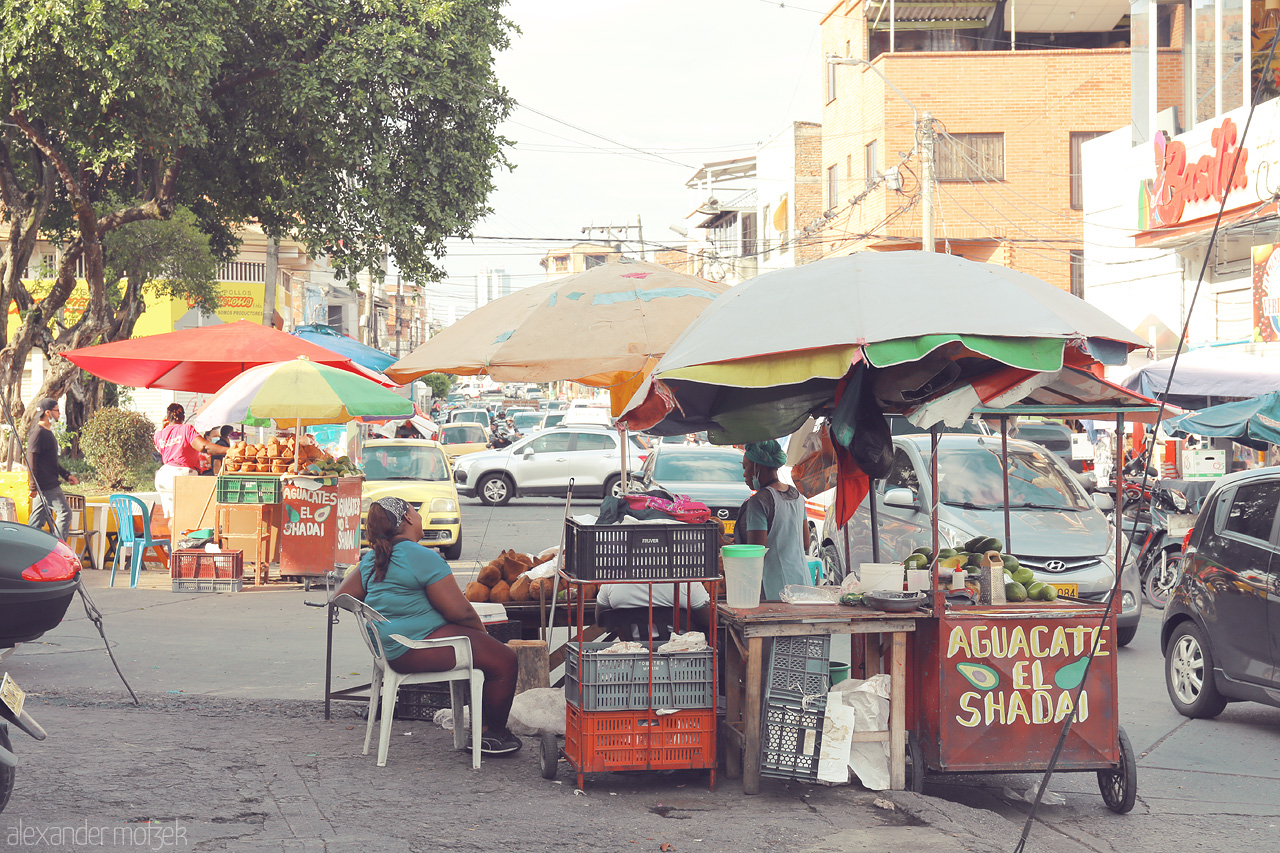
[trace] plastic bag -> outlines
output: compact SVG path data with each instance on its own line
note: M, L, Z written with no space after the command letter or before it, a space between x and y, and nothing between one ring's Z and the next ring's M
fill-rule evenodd
M700 651L709 648L704 633L696 631L690 631L683 634L673 633L669 641L658 647L657 652L662 653Z
M511 708L508 725L513 733L519 735L535 735L542 731L548 731L560 735L565 735L566 715L566 702L564 690L553 688L534 688L516 695Z
M854 710L854 732L884 731L888 730L890 675L880 674L866 680L849 679L838 684L833 688L829 704L838 694L844 703ZM887 742L851 743L848 755L848 765L865 787L872 790L887 790L890 784L889 765L889 750Z
M786 603L799 605L808 604L838 604L840 592L839 587L820 587L790 584L783 587L780 593L781 600Z

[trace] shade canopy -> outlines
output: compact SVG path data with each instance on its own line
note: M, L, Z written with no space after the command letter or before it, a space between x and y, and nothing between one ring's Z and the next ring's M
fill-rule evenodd
M541 382L569 380L592 386L611 388L637 381L679 335L728 285L706 281L645 262L616 262L526 288L482 306L440 332L385 372L396 381L407 382L432 371L465 375L487 374L499 382Z
M1228 438L1256 450L1266 450L1272 445L1280 445L1280 392L1274 391L1255 398L1218 405L1183 415L1165 422L1162 428L1171 435L1182 437L1192 435Z
M250 368L263 364L291 360L303 355L314 363L323 364L369 377L368 372L345 356L284 332L246 320L189 329L71 350L62 355L87 372L113 383L132 387L168 389L198 393L213 393Z
M326 325L314 324L296 327L291 334L297 337L341 355L370 370L382 373L396 361L395 357L341 333Z
M1280 358L1266 358L1245 353L1207 348L1183 353L1177 360L1177 369L1173 370L1173 357L1153 362L1135 371L1122 381L1123 386L1147 396L1163 397L1168 386L1170 400L1185 405L1200 407L1211 398L1252 398L1280 389ZM1168 385L1171 371L1174 383Z
M412 401L360 375L300 358L295 360L256 366L230 381L202 407L191 423L202 431L227 423L249 423L273 420L280 424L310 425L345 422L364 416L408 417L415 413Z

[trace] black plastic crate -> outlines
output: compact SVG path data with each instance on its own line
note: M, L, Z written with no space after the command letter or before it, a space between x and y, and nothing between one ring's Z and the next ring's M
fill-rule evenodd
M810 781L817 780L826 702L824 698L802 704L771 701L764 706L761 743L761 777L788 778Z
M769 645L767 680L765 686L765 701L779 701L791 704L799 704L807 699L825 695L829 690L830 635L810 636L784 636L774 638Z
M576 579L586 581L674 581L718 577L719 525L714 522L694 525L685 523L589 525L566 519L564 572Z
M451 708L450 682L432 683L400 686L398 693L393 717L398 720L420 720L431 721L438 711ZM468 682L452 682L463 686L463 707L469 706L470 690Z

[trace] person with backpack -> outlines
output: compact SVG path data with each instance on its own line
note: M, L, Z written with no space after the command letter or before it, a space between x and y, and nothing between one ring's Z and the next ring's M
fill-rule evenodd
M804 499L797 489L780 482L778 471L786 462L785 454L776 439L746 444L743 462L744 480L756 492L741 505L733 535L735 544L763 545L768 549L764 557L763 599L778 601L782 590L787 584L811 585L805 549L807 535Z

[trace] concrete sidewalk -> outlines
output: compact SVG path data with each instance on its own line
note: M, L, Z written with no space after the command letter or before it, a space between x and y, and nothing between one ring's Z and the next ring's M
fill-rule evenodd
M467 755L453 751L450 734L426 722L397 722L386 768L360 753L365 730L357 704L338 703L333 721L322 719L325 611L302 605L324 594L279 586L235 594L174 594L159 572L146 572L140 589L105 588L106 572L87 572L85 580L105 618L112 649L143 704L132 706L78 600L59 629L15 652L9 670L30 695L28 708L50 733L44 744L13 733L20 765L14 797L0 819L0 850L138 849L388 851L489 850L864 851L987 851L1012 849L1017 830L997 815L911 794L878 794L853 786L832 788L767 780L762 795L745 797L736 782L724 779L710 792L706 772L597 774L588 778L585 794L577 794L566 763L556 783L539 777L535 742L510 759L488 759L473 773ZM367 681L368 659L349 618L335 630L335 674L341 687ZM1083 850L1058 837L1054 847L1030 846L1029 850Z

